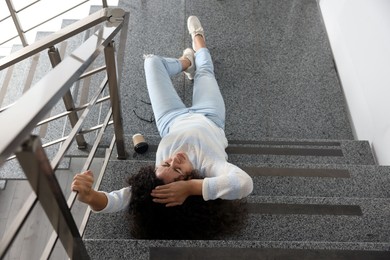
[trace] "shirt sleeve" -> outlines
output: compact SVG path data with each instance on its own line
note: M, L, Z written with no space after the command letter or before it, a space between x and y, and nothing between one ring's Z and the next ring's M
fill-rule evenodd
M130 187L126 187L119 190L116 190L108 193L104 192L107 197L108 201L108 202L105 208L99 211L97 211L91 210L95 213L111 213L120 211L124 210L129 206L131 195L131 189Z
M251 177L244 171L238 167L228 162L223 162L225 163L215 164L210 168L206 178L203 180L202 193L204 200L213 200L218 198L230 200L239 199L243 198L247 196L252 192L253 188L253 182Z

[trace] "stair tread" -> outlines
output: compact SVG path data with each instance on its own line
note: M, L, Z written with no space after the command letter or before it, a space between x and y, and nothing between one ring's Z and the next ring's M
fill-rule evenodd
M240 162L251 163L255 162L260 163L298 163L339 164L353 164L372 165L376 164L368 141L352 140L338 140L316 139L292 139L270 138L264 138L256 140L228 140L229 144L226 150L229 158L228 161L235 164ZM143 154L137 154L134 150L132 142L132 135L126 134L125 138L129 155L129 159L138 160L155 160L155 153L161 137L154 135L144 135L146 141L149 145L149 149L147 153ZM117 154L114 149L111 159L115 160Z
M249 214L242 229L239 233L225 236L218 239L237 241L245 240L260 241L310 241L342 243L348 242L365 243L389 243L390 235L388 231L390 227L390 199L332 198L310 198L288 197L269 197L253 196L248 198ZM124 212L110 214L92 214L85 234L84 239L132 239Z
M296 196L319 197L336 197L340 196L351 197L368 197L372 198L379 197L390 197L390 167L385 166L367 165L309 164L257 164L248 168L248 164L237 164L243 169L253 178L254 186L253 195L272 196ZM136 173L141 166L154 165L154 161L141 161L124 160L120 161L111 161L108 166L102 183L100 189L108 191L121 188L125 185L124 180L130 175Z
M390 167L370 165L303 165L285 164L277 165L263 164L266 168L285 169L305 169L344 170L349 170L349 177L320 177L266 176L254 177L254 192L246 198L254 213L250 215L250 220L239 235L226 239L239 240L252 240L271 241L275 240L292 241L307 241L350 242L383 242L390 241L390 235L387 231L390 227L390 191L389 187ZM85 235L85 239L105 239L109 238L122 239L131 239L124 212L110 214L92 214ZM126 160L111 162L103 179L101 190L108 191L121 188L126 185L125 180L128 174L135 172L137 168L151 162Z
M22 95L24 87L25 81L25 77L21 77L20 75L27 75L25 73L28 69L30 65L31 59L26 59L2 71L1 79L0 84L1 82L0 95L0 107L4 107L9 105L13 103ZM18 51L24 47L18 44L12 45L11 53ZM10 71L13 73L9 76ZM2 91L6 91L5 93Z
M294 259L328 259L334 257L331 259L387 259L390 254L389 247L389 243L342 243L312 242L306 241L302 242L290 241L247 241L243 240L239 241L217 241L213 240L205 241L187 241L179 240L175 241L163 240L149 241L151 240L126 240L128 239L116 240L105 239L99 240L91 240L87 239L85 242L89 253L96 258L104 258L151 259L187 259L190 257L196 257L193 259L212 259L216 260L235 259L282 259L298 257ZM351 258L336 258L336 254L340 254L344 256L354 256Z

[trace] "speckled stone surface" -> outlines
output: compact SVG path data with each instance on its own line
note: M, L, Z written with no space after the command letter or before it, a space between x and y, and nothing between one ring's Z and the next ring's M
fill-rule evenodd
M246 220L246 225L238 235L224 237L217 240L229 240L238 241L242 240L263 241L295 241L329 242L342 243L346 242L365 243L388 243L390 223L386 221L390 216L390 199L321 199L309 199L291 198L288 202L283 198L279 199L274 197L267 200L263 198L259 199L258 203L288 203L293 204L300 203L309 203L325 205L354 205L360 207L364 213L363 216L333 215L279 214L249 214ZM93 219L100 222L105 226L94 233L93 239L131 239L128 226L125 215L119 216L104 217L100 216ZM86 235L84 239L89 239L93 238ZM192 241L188 241L186 245L191 245ZM137 240L131 243L137 243L141 241Z
M387 255L380 259L385 259L388 255L387 251L389 247L389 243L357 243L351 242L342 244L327 242L311 242L307 241L303 242L291 241L293 242L273 241L242 241L244 240L234 241L229 240L223 241L215 241L211 240L203 241L199 240L195 241L173 241L168 240L156 241L145 240L136 242L133 240L123 239L111 240L107 239L91 240L86 239L85 243L88 251L92 259L128 259L147 260L151 259L150 248L162 247L163 248L187 248L191 249L204 248L218 248L222 250L225 248L233 249L242 248L254 249L252 248L265 249L291 249L304 250L308 249L323 250L342 250L347 247L351 250L362 250L370 252L375 251L371 256L379 251ZM202 259L216 259L220 260L229 258L225 255L219 257L210 258L209 255L203 255ZM186 255L180 255L173 259L192 259L190 254ZM257 256L257 259L268 259L262 257L261 250ZM241 255L239 259L247 259L245 255ZM291 252L284 257L292 257ZM156 255L154 259L159 259Z
M229 144L227 152L230 162L240 165L253 165L265 163L284 164L282 163L313 164L347 164L376 165L369 143L366 141L344 140L310 140L267 138L262 138L255 140L228 140ZM126 142L126 147L129 154L129 159L140 160L155 160L155 151L161 139L158 135L143 135L146 141L152 148L146 153L141 155L134 152L132 140L132 135L125 135ZM241 147L254 147L260 149L259 154L240 154L233 150L229 150L231 147L235 149ZM340 152L342 154L336 156L312 155L310 149L314 149L319 152L322 150L328 151L333 150ZM294 150L292 152L293 154L283 154L283 148L290 149L303 149L307 151L305 155L297 155L300 153L294 155ZM262 149L273 148L279 149L281 154L267 154ZM117 154L115 149L111 158L115 159ZM247 144L241 144L245 142Z
M25 75L31 61L31 59L27 59L6 69L2 71L0 99L0 107L4 107L9 105L13 103L22 95L24 86L24 78L19 75ZM11 52L15 52L23 48L21 45L14 45L11 50ZM7 85L5 83L6 78L10 70L12 73Z
M145 134L156 134L155 125L146 123L134 116L134 111L148 120L152 115L151 107L143 102L148 100L144 76L142 54L149 53L177 57L185 47L190 46L191 41L186 28L186 20L189 15L198 15L206 32L206 41L214 59L216 76L226 103L227 114L226 129L227 136L234 139L283 138L320 139L353 139L345 107L345 103L333 62L329 45L315 0L290 1L272 0L252 1L209 1L205 0L174 2L165 0L156 2L151 1L131 2L121 1L120 6L131 12L125 65L122 82L123 104L126 132L141 131ZM181 76L172 79L186 105L191 104L192 84Z
M252 195L265 196L281 196L304 197L313 197L370 198L390 198L390 171L389 167L369 166L342 165L295 165L262 165L262 176L252 176L254 184L254 189ZM348 172L349 177L344 177L304 176L287 176L271 174L268 168L278 170L279 168L284 169L309 169L313 171L317 169L325 170L343 170Z
M154 123L149 123L141 119L149 120L154 117L151 107L147 91L144 73L144 65L143 54L152 54L170 57L180 57L186 46L185 42L186 30L184 23L184 12L186 4L185 1L140 1L133 2L124 1L119 5L125 10L130 12L130 17L127 44L125 55L125 65L123 69L121 85L121 97L123 117L125 133L130 133L139 132L158 135L156 127ZM180 97L185 100L185 84L187 84L183 74L172 78Z
M308 205L312 204L331 205L358 205L362 210L364 216L356 216L310 215L304 214L300 215L290 214L283 215L277 214L251 214L247 224L240 234L229 239L244 240L248 239L270 241L278 240L283 241L297 241L372 242L377 241L386 242L389 237L390 219L390 198L389 190L390 171L388 167L372 166L322 166L304 165L295 167L318 169L347 169L350 173L350 178L289 177L271 176L254 177L254 191L248 198L248 202L255 203L299 204ZM92 214L85 235L85 239L106 239L110 238L121 239L130 238L129 231L124 212L113 214ZM150 161L130 161L123 161L111 162L102 182L101 190L109 191L127 186L125 179L138 171L139 167L152 164ZM318 233L322 229L327 231ZM325 237L324 232L328 232Z
M233 243L237 247L244 247L247 243L254 247L261 247L261 242L266 243L271 241L276 242L283 247L293 244L296 246L313 248L318 247L329 246L331 242L334 247L341 249L353 249L352 244L374 248L383 247L382 250L390 250L389 246L390 210L390 199L328 198L275 197L260 197L252 196L247 200L252 203L277 203L283 205L289 204L320 205L351 205L359 207L364 214L360 216L354 215L310 214L250 214L246 220L247 225L243 228L239 234L214 241L216 247ZM108 215L99 215L90 219L99 224L101 228L95 231L93 225L89 227L90 231L94 230L93 238L86 235L86 241L93 239L100 240L112 239L118 243L122 240L127 239L127 246L116 248L120 250L128 250L132 247L137 247L137 252L131 251L134 256L144 251L148 251L148 247L156 247L164 245L172 246L180 244L185 247L197 246L204 247L208 241L161 241L135 240L127 233L129 229L125 222L125 215L117 213ZM242 241L250 241L250 243Z

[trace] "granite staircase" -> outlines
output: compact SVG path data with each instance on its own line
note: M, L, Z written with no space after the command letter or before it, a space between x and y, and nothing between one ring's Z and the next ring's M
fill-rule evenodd
M228 160L246 170L254 179L254 191L247 199L249 215L244 228L237 234L214 240L141 240L131 237L125 213L91 214L84 236L87 249L92 259L381 259L390 259L390 167L377 165L368 142L354 140L342 91L318 5L315 0L284 1L280 0L226 1L211 1L203 0L174 2L165 1L121 1L118 6L130 12L130 28L121 88L125 130L130 158L120 161L113 155L99 189L108 191L124 187L126 178L145 165L153 165L155 152L160 138L155 127L144 79L142 53L153 53L176 58L191 43L185 27L188 15L198 15L206 31L206 41L214 60L216 76L226 103L227 113L225 132L229 141ZM187 105L191 105L192 83L181 75L173 78L177 91ZM131 145L131 136L139 132L143 134L151 146L145 155L136 154Z
M247 199L249 215L244 228L237 234L214 240L141 240L131 237L125 212L104 215L91 214L84 236L84 241L91 259L328 259L390 259L390 167L377 165L368 142L354 140L345 102L319 8L316 0L249 0L210 1L206 0L161 1L145 0L141 1L120 1L118 6L131 13L121 84L121 97L123 117L129 156L127 160L117 160L114 151L99 189L109 191L124 187L126 178L145 165L153 165L155 152L160 138L155 127L145 83L142 57L145 52L177 58L191 43L186 27L186 20L189 15L198 15L206 31L206 40L214 61L216 76L226 103L227 114L225 131L230 144L227 150L229 161L243 168L254 179L254 191ZM173 78L173 82L185 104L191 105L192 83L181 75ZM149 151L142 155L134 153L130 137L136 133L142 133L150 145ZM0 179L24 179L24 175L11 166L9 170L2 168ZM24 73L27 67L35 66L38 61L36 57L15 69ZM75 86L73 92L79 101L92 90L93 85L84 93L78 92L79 86ZM80 35L62 47L69 49L86 35ZM83 157L83 152L74 147L68 155ZM98 110L91 126L100 120ZM61 130L69 126L50 126ZM65 162L63 168L69 167Z

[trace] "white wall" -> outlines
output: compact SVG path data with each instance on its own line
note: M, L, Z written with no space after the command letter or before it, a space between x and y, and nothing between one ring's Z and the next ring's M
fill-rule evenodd
M376 156L378 163L382 165L390 165L390 0L319 0L320 6L326 27L348 105L356 139L369 141Z

